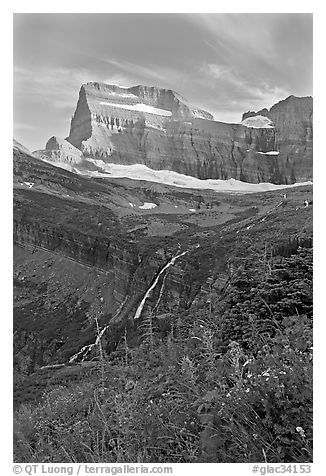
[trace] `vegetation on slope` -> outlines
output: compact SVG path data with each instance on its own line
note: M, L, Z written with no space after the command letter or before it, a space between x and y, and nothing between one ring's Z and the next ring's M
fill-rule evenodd
M105 358L55 371L49 379L53 383L38 402L22 403L15 413L15 461L23 462L311 462L312 456L312 249L299 249L296 254L271 261L260 251L250 253L238 263L230 280L221 292L211 287L210 292L187 311L176 312L163 319L147 312L140 327L141 345L131 348L127 333L122 336L118 349Z

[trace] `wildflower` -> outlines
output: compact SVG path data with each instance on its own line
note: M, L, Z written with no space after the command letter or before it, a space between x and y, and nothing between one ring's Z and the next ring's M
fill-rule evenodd
M303 428L301 427L296 427L296 431L299 433L302 438L305 438L305 432Z

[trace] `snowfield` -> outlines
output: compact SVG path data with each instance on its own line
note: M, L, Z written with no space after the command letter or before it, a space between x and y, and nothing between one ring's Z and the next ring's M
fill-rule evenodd
M139 103L131 105L127 105L114 103L106 102L101 101L100 104L124 109L129 110L141 112L158 115L162 116L166 116L168 117L172 115L172 112L167 110L157 108L141 103Z
M264 116L259 115L255 116L249 117L242 121L241 124L247 127L258 128L274 128L273 122L268 118Z
M157 207L157 205L153 203L149 202L143 202L145 203L141 206L139 206L140 209L149 210L147 209L152 209L156 207Z
M296 186L311 185L313 182L305 182L288 185L278 185L270 183L262 183L256 184L252 183L242 182L233 178L226 180L211 179L203 180L168 170L154 170L142 164L125 165L113 164L107 164L100 160L92 159L87 159L103 170L103 173L96 171L88 171L86 175L98 178L102 177L117 178L128 178L134 180L143 180L175 186L182 188L203 189L210 189L219 192L244 193L250 193L270 191L289 188Z

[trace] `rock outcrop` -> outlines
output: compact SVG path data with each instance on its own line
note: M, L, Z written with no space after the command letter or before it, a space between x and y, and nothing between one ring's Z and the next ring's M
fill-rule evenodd
M264 116L273 122L275 130L275 147L279 152L280 159L284 159L282 165L287 168L292 167L292 174L298 182L308 179L312 179L313 157L313 101L312 97L296 97L292 95L287 98L277 103L268 110L266 108L257 112L248 112L243 115L242 120L256 116Z
M154 87L137 86L128 88L93 82L81 86L77 107L71 122L70 133L65 141L59 141L66 146L53 148L59 140L51 138L47 146L47 156L55 157L55 161L67 162L72 155L76 158L75 166L80 159L79 150L85 159L99 159L105 162L125 165L136 164L143 164L155 170L167 169L202 179L227 179L231 178L254 183L265 182L282 183L286 184L310 180L312 176L312 98L296 98L292 96L272 107L270 111L264 109L256 113L250 112L244 114L242 123L232 124L215 121L212 115L205 111L193 108L179 95L173 91ZM66 143L74 145L74 155L67 147ZM37 155L42 158L43 151Z
M78 164L82 163L83 159L83 153L66 140L53 136L47 141L46 146L44 150L35 151L34 154L37 157L50 162L63 162L72 165Z

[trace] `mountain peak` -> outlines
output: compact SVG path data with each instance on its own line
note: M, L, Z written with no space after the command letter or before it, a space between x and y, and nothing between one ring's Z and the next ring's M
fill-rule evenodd
M270 109L264 108L258 111L254 112L255 111L250 111L243 113L242 117L242 121L248 118L255 116L264 116L268 117L273 120L271 116L275 110L280 110L285 108L289 108L303 109L307 111L312 114L313 100L312 96L304 96L300 97L300 96L291 95L286 98L279 101L273 105Z
M297 181L304 182L312 178L312 97L300 98L291 96L281 101L269 109L244 114L242 123L232 124L215 121L210 113L195 108L179 94L171 89L153 86L137 85L128 87L93 81L81 85L77 106L71 122L69 135L65 140L57 137L51 137L43 151L38 151L37 155L45 160L82 170L88 167L93 171L104 173L107 164L145 166L155 170L168 170L202 179L234 179L253 182L293 183Z
M81 85L81 93L86 95L88 101L94 108L95 102L100 103L100 106L120 107L117 105L124 105L124 109L130 109L139 113L143 113L165 115L161 112L155 111L149 109L143 106L153 107L160 110L169 112L165 116L172 116L179 119L201 118L206 119L213 120L213 115L208 112L193 106L178 93L171 89L163 88L155 86L137 85L129 87L101 82L89 82ZM135 107L140 104L144 107Z

